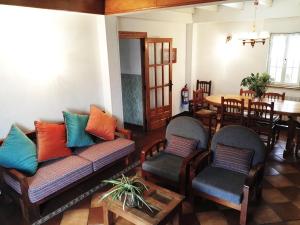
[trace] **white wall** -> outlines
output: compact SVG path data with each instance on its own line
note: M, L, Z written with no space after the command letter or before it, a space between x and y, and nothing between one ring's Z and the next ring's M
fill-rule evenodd
M6 136L11 124L15 123L29 130L34 128L33 124L34 120L44 120L63 121L62 110L81 111L88 111L91 103L104 107L102 89L102 83L98 35L103 35L98 29L100 16L51 10L46 10L0 5L0 131L0 138Z
M173 47L177 48L177 63L173 64L173 94L172 98L173 104L172 111L173 115L177 114L181 111L180 100L180 91L185 84L185 68L186 46L186 24L184 23L160 22L156 21L152 21L141 19L124 18L120 17L119 20L119 25L118 27L119 31L128 31L147 32L149 37L173 38Z
M124 74L130 74L141 75L142 71L141 70L141 45L140 40L136 39L120 39L120 44L119 42L120 48L120 53L121 73Z
M226 22L222 23L198 23L198 46L197 60L198 64L195 72L198 79L205 80L212 80L213 82L212 92L215 94L224 94L229 93L236 94L239 92L241 79L253 72L263 72L267 71L267 62L269 49L269 45L268 41L265 45L258 44L253 48L249 45L243 46L240 40L237 39L237 35L241 32L250 31L251 27L251 22ZM258 22L258 27L264 27L264 29L272 33L285 32L300 32L300 17L295 18L273 19ZM285 91L287 95L299 95L299 91L293 91L284 89L280 89L281 92ZM227 34L233 34L233 39L230 43L225 43Z

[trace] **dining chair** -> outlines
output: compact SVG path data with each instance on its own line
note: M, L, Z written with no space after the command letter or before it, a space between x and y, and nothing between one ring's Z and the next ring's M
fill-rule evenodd
M282 94L274 92L266 92L263 96L263 97L268 99L272 101L277 100L285 100L285 92L282 93Z
M180 193L185 194L189 179L190 169L190 164L199 156L208 149L208 134L201 122L194 118L185 116L179 116L170 121L166 129L166 133L165 138L156 140L151 144L143 148L140 157L142 168L142 177L146 180L150 179L158 182L162 182L177 188Z
M196 85L196 91L197 91L201 89L203 90L203 95L204 97L209 96L211 95L211 91L212 81L203 81L197 80ZM193 106L193 100L190 100L189 103L189 111L192 112L193 108L194 104ZM209 109L210 107L208 103L205 102L204 101L202 109L203 108Z
M256 93L255 91L249 90L243 90L241 87L240 92L240 96L255 97Z
M288 120L283 119L282 115L279 115L276 124L276 136L275 140L277 141L279 139L280 135L280 131L283 130L287 130L288 128ZM272 92L268 92L264 94L264 98L266 98L272 101L280 100L283 101L285 100L285 92L281 93L283 94Z
M249 98L248 105L247 126L252 129L257 133L259 134L262 139L266 144L266 147L269 153L272 149L273 149L275 141L275 131L276 120L274 116L274 102L269 103L260 101L256 102L255 102L250 99Z
M202 89L204 90L204 94L208 96L212 95L211 94L211 91L212 81L203 81L197 80L196 89L197 90Z
M203 104L205 103L204 98L204 89L199 88L201 89L194 91L193 92L193 116L201 121L208 130L209 136L209 141L216 130L217 124L217 112L212 110L206 109L205 105Z
M220 129L213 137L210 151L203 154L193 163L191 168L190 189L191 195L190 200L194 202L195 197L198 196L220 204L240 211L240 224L245 225L247 221L248 204L252 197L260 198L261 196L264 170L266 154L266 150L264 144L258 135L252 130L244 126L236 125L230 125Z
M227 125L244 125L244 119L245 121L244 114L244 109L245 111L244 104L244 99L240 100L230 98L226 98L226 100L222 95L221 100L221 110L220 127L223 127Z

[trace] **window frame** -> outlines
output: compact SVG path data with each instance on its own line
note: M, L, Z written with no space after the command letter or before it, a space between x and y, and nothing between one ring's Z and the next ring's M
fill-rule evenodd
M284 80L286 73L287 63L283 63L283 66L281 74L281 81L279 82L272 82L271 86L277 86L288 87L292 87L299 88L300 86L300 64L299 62L299 67L298 74L297 83L290 83L284 82ZM267 70L270 75L270 61L272 46L272 36L275 35L284 35L288 37L290 35L296 34L300 35L300 30L299 32L295 32L279 33L272 33L270 34L269 43L269 47L267 61ZM287 58L288 46L289 42L289 38L286 38L285 50L284 55L285 59Z

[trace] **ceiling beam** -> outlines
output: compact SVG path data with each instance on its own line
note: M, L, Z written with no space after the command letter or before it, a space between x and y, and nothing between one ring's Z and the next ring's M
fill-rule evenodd
M117 14L131 12L136 11L140 11L150 9L164 8L180 6L191 5L201 4L205 3L220 2L224 0L137 0L106 0L105 3L105 14Z
M0 4L11 5L39 8L47 9L62 10L79 12L97 14L104 14L104 1L106 0L0 0Z

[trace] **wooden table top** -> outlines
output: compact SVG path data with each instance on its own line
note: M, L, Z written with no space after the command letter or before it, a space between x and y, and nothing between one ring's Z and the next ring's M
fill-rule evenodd
M145 210L136 208L130 208L126 207L124 212L122 204L120 201L112 201L108 197L104 202L104 207L116 214L135 224L153 225L158 224L176 208L184 200L184 196L161 187L149 182L144 181L145 185L150 189L145 193L144 197L147 203L148 203L154 208L154 212L151 216L150 210L148 210L148 214ZM116 223L119 224L119 221Z
M274 112L277 114L291 116L296 117L300 116L300 102L287 100L273 100L274 102ZM245 99L245 107L248 107L248 99L251 99L251 97L235 95L212 95L206 97L206 101L210 104L216 106L221 106L221 97L224 96L224 98L231 98L241 100L241 99ZM271 103L271 100L267 99L262 99L262 101ZM255 101L255 100L256 99L252 100Z

